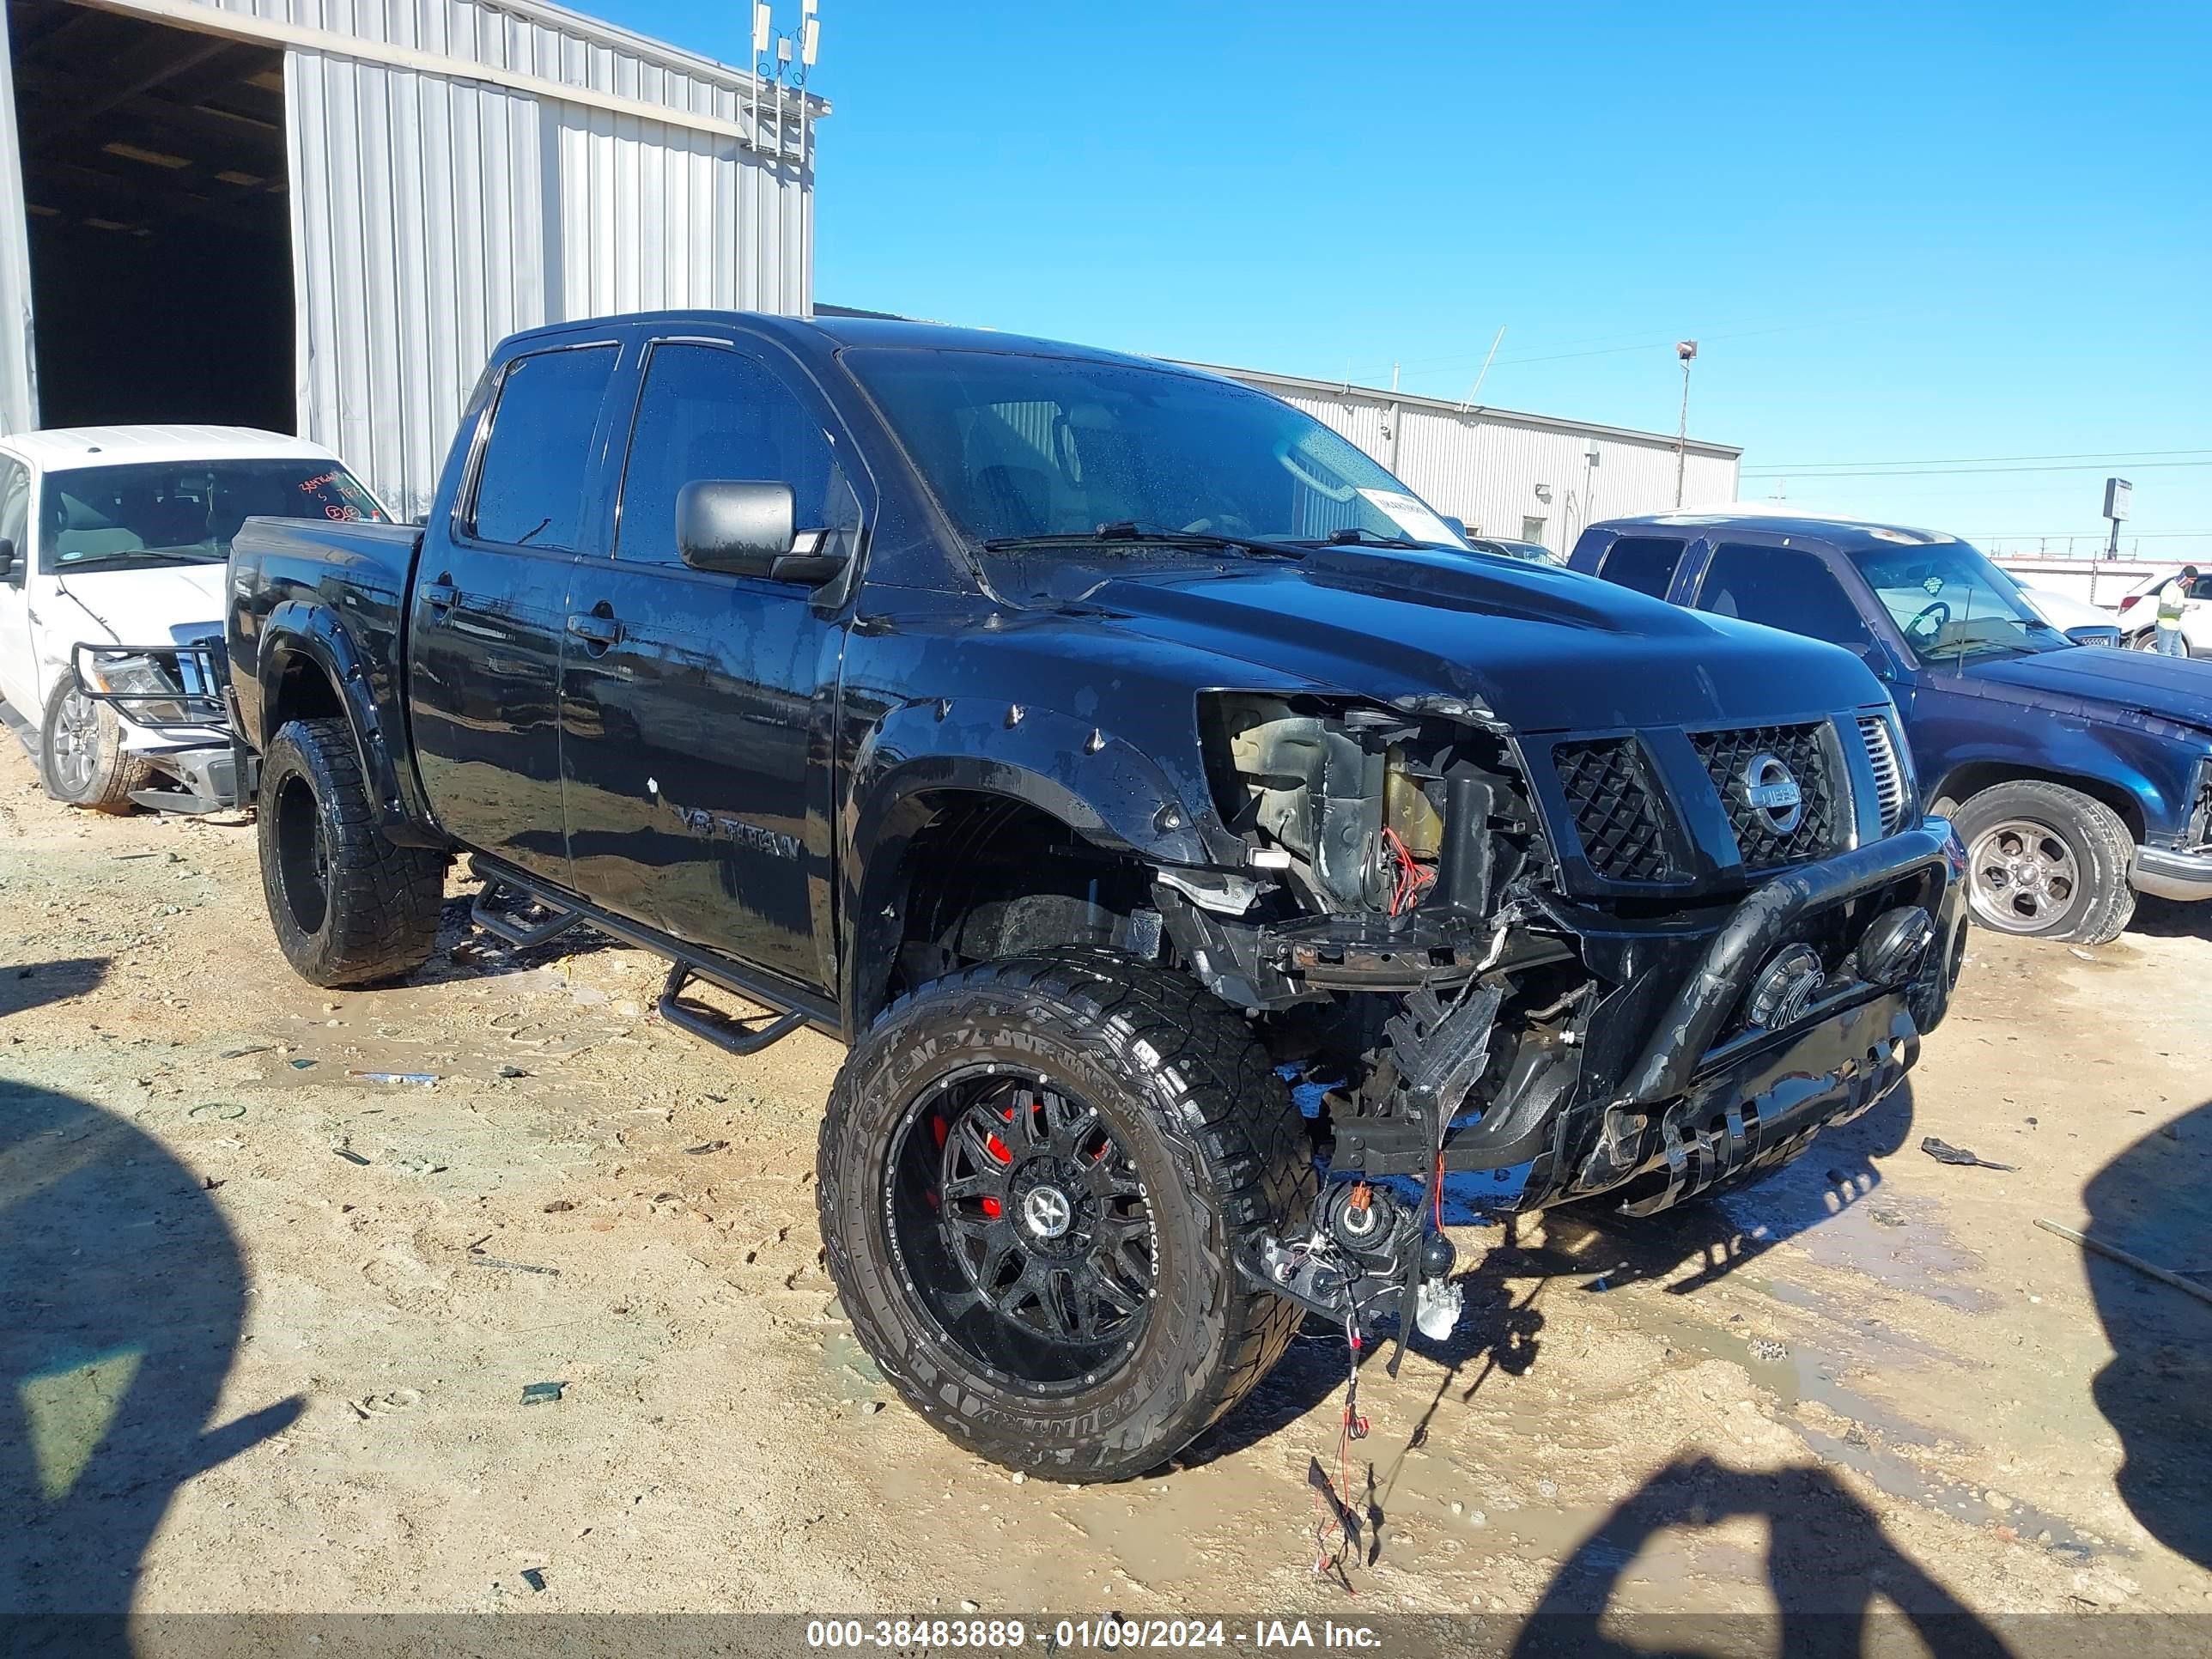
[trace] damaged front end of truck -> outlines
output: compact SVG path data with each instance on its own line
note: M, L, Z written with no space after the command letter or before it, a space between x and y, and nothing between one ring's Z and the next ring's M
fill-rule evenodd
M1241 1268L1317 1313L1363 1328L1395 1313L1442 1330L1453 1316L1449 1243L1424 1222L1447 1175L1526 1168L1521 1208L1589 1200L1646 1216L1788 1162L1824 1127L1862 1115L1894 1087L1945 1011L1964 949L1960 849L1946 822L1922 818L1893 710L1875 705L1778 723L1522 734L1464 698L1409 696L1398 703L1224 691L1202 697L1200 721L1214 807L1245 848L1243 870L1157 869L1153 896L1177 956L1219 996L1257 1016L1278 1058L1321 1088L1318 1147L1330 1176L1308 1218L1246 1246ZM1424 1194L1413 1204L1380 1177L1413 1177Z

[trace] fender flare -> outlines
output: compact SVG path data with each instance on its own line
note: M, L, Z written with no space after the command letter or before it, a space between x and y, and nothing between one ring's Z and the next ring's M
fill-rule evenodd
M842 999L847 1028L857 1036L874 1012L865 988L879 981L884 962L885 910L892 905L907 845L933 816L927 798L942 792L994 797L1032 805L1103 851L1147 863L1206 866L1219 862L1208 841L1228 834L1217 823L1210 799L1192 801L1167 771L1134 744L1095 724L1049 709L1026 708L1014 725L1003 699L967 698L913 703L891 711L871 729L855 752L842 822L844 870Z
M1929 804L1948 802L1952 812L1984 790L2008 781L2045 782L2068 788L2114 809L2125 821L2130 810L2149 826L2162 815L2185 809L2150 773L2127 757L2100 744L2089 757L2063 750L2027 758L1975 754L1955 758L1941 778L1922 787L1924 798ZM1985 769L1999 774L1969 789L1961 781ZM2103 760L2104 766L2093 766L2079 763L2085 758Z
M395 844L440 848L445 840L410 813L388 736L371 690L369 666L333 611L327 607L291 599L271 610L261 632L258 678L264 714L259 746L264 750L275 734L266 712L276 707L277 693L286 671L296 659L312 663L337 691L363 771L376 799L380 830Z

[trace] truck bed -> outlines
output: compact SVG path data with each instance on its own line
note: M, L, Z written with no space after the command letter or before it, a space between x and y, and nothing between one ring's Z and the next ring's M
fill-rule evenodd
M257 748L266 743L262 713L273 666L261 661L260 638L271 617L289 603L340 608L347 623L343 639L331 641L360 659L329 665L342 678L356 673L386 730L402 730L404 701L402 662L404 623L422 529L417 526L262 518L246 520L234 538L228 570L232 602L226 630L232 681L246 740Z

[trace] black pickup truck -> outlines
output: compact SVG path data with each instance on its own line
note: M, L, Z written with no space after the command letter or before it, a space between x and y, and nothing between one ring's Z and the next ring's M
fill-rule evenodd
M916 1410L981 1454L1062 1480L1110 1480L1158 1467L1245 1395L1310 1311L1356 1328L1449 1326L1452 1250L1424 1193L1446 1172L1527 1166L1525 1205L1601 1200L1639 1216L1756 1177L1892 1089L1946 1007L1963 946L1959 847L1944 821L1923 818L1889 699L1849 653L1459 545L1447 525L1352 444L1279 401L1207 374L1085 349L921 325L692 313L563 325L507 340L471 395L426 529L253 520L233 544L227 646L274 931L297 971L330 987L403 976L433 951L449 860L472 860L481 923L524 945L582 923L670 960L664 1017L740 1054L809 1023L851 1046L820 1131L819 1207L830 1267L862 1341ZM1326 1087L1314 1120L1292 1103L1296 1078ZM700 989L768 1009L741 1020Z

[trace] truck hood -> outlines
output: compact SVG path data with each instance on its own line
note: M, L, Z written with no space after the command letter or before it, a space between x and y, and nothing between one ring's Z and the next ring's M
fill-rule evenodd
M81 641L139 646L172 644L180 626L190 635L204 630L219 635L224 610L226 565L212 563L143 569L92 570L63 574L55 580L60 593L75 602L75 613L64 607L41 615L48 634L69 634L68 644Z
M1962 672L1967 681L1984 686L2003 686L2074 703L2096 701L2212 730L2212 664L2130 650L2077 647L1969 665Z
M1232 567L1234 575L1198 572L1108 580L1086 596L1146 635L1385 701L1441 693L1477 701L1522 733L1700 724L1739 725L1814 716L1885 701L1885 693L1863 663L1843 649L1771 629L1688 611L1574 572L1497 557L1472 561L1463 555L1345 548L1324 550L1301 562Z

